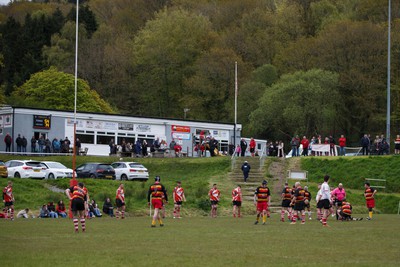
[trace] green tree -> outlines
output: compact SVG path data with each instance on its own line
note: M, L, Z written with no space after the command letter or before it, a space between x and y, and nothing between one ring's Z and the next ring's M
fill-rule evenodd
M341 98L338 91L338 75L334 73L317 69L313 69L306 72L301 71L291 74L283 75L279 80L266 90L259 103L258 108L251 113L250 118L250 129L255 133L265 138L281 139L283 134L290 136L295 133L304 134L308 136L315 134L327 134L331 132L337 118L336 107L340 104Z
M135 39L133 47L134 59L134 73L136 77L135 85L139 94L137 97L143 102L143 107L132 107L132 109L141 110L149 115L181 117L183 112L180 99L186 94L183 84L184 79L191 76L192 72L191 67L198 57L203 53L209 49L214 39L210 22L203 16L193 14L183 10L171 10L165 9L157 14L155 19L148 22L144 28L139 32Z
M72 75L60 72L54 67L47 70L32 75L30 79L20 87L16 89L10 97L8 102L12 105L33 107L66 110L74 110L74 76ZM77 98L77 110L80 111L96 112L115 113L115 111L107 102L100 98L96 91L92 90L85 80L78 79Z

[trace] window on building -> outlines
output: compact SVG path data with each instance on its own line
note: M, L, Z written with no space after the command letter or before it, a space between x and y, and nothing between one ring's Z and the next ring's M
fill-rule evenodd
M79 139L81 143L94 144L94 135L82 134L76 134L76 137L79 138Z

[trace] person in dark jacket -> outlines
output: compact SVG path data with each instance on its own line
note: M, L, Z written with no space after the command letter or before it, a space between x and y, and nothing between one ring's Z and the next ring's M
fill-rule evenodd
M362 147L362 155L368 155L369 153L370 139L369 139L367 134L364 134L364 135L361 139L360 143Z
M104 203L103 206L103 212L111 217L114 217L113 206L110 199L111 198L107 198Z
M244 178L244 182L246 183L248 178L251 167L249 163L246 161L245 160L241 168L241 169L243 173Z
M240 142L241 152L241 157L244 157L245 155L245 153L247 149L247 142L242 138Z

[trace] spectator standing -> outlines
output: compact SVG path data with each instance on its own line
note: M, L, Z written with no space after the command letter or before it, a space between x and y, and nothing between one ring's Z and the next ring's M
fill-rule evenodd
M256 143L253 137L252 136L249 144L249 145L251 156L254 157L255 155Z
M364 134L364 135L361 139L360 143L362 147L362 155L368 155L369 153L370 140L367 134Z
M345 139L344 135L340 135L342 136L339 139L339 145L340 149L339 154L341 156L345 156L346 152L345 148L346 146L346 137Z
M396 155L400 154L400 135L397 135L395 141L394 140L395 146L395 151L394 149L395 154L398 154Z
M241 153L241 157L244 157L245 155L246 149L247 151L247 146L248 146L246 141L242 138L240 142Z
M60 153L61 149L61 145L60 141L56 138L54 138L52 142L53 152L56 153Z
M32 136L31 141L31 152L34 153L38 151L36 149L37 141L36 139L35 136Z
M24 135L22 138L22 151L20 152L26 153L27 151L27 140Z
M236 146L235 152L237 157L239 157L241 153L241 148L239 144Z
M138 139L135 144L135 153L138 158L141 154L142 147L141 146L141 141Z
M302 155L304 156L308 156L309 140L305 137L307 136L303 136L303 139L301 141L302 147L303 145L303 150Z
M297 148L299 144L298 139L297 141L296 137L293 137L291 141L292 153L292 157L294 157L298 156L297 152L298 152Z
M76 149L75 153L76 151L76 155L79 155L81 148L81 143L79 139L80 138L76 138L75 145Z
M112 138L109 143L110 151L110 155L113 155L114 153L114 149L115 143L113 138Z
M284 145L283 141L280 140L278 144L277 150L278 149L277 157L283 157L285 156L284 149Z
M11 137L9 133L7 133L4 139L4 140L6 147L6 152L11 152L12 137Z
M245 160L241 167L241 169L243 173L244 178L244 182L246 183L248 178L251 167L249 163L246 161Z
M228 150L229 155L232 156L235 152L235 146L231 143L229 143Z
M148 155L148 150L147 152L148 145L146 140L143 140L142 147L142 151L143 157L147 157Z
M41 135L38 141L38 149L39 153L43 153L43 150L45 146L45 140L43 135Z
M21 152L22 150L22 139L19 133L18 136L15 141L17 146L17 152Z
M335 140L332 135L330 137L329 135L330 150L330 155L332 156L336 156L335 150L335 146L336 144Z

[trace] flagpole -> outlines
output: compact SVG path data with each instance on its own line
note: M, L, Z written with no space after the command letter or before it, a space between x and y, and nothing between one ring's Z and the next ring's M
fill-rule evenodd
M387 69L387 108L386 135L387 141L390 145L390 123L391 95L390 88L391 79L390 74L391 76L391 71L390 67L391 63L391 0L388 0L388 48Z
M79 0L77 0L76 3L76 19L75 48L75 71L74 92L74 117L73 148L72 164L73 168L73 174L71 183L76 183L75 179L76 179L75 175L76 163L76 126L77 122L76 118L77 108L77 89L78 69L78 42L79 14Z
M235 96L234 119L234 147L236 147L236 140L237 122L237 106L238 88L237 71L237 61L235 61Z

